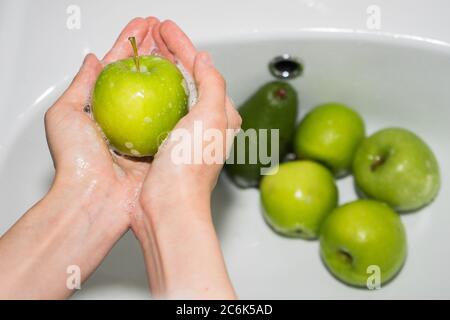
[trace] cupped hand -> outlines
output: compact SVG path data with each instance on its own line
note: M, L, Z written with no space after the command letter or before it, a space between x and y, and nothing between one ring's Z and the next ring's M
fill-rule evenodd
M45 119L47 139L56 170L55 180L51 190L61 200L61 191L70 199L75 194L74 189L83 191L79 203L88 217L89 223L83 225L88 229L94 224L102 230L95 229L101 242L106 242L103 248L110 248L130 226L139 240L143 249L152 289L157 295L168 296L175 292L196 296L234 297L211 220L210 197L232 142L234 134L241 124L241 119L226 94L225 81L214 67L209 54L198 53L186 35L171 20L161 23L155 18L138 18L131 21L122 32L113 47L100 62L94 55L87 55L79 72L70 86L57 102L47 111ZM106 64L132 56L133 52L128 39L131 35L135 37L140 55L150 54L154 51L170 60L180 62L196 82L199 98L187 115L182 118L163 144L152 161L132 159L119 156L111 152L96 124L84 110L89 101L97 77ZM174 151L181 143L172 138L181 130L192 140L186 140L194 149L200 145L201 161L189 161L181 163L174 161ZM206 139L205 135L209 129L219 134L213 137L220 148L216 147L214 160L203 158L203 152L213 136ZM99 255L90 269L94 269L104 255ZM94 203L99 214L90 216ZM198 251L196 256L186 256L185 249L189 252ZM202 127L200 135L195 133L198 126Z
M87 55L78 73L67 90L46 113L45 120L46 135L56 171L55 180L52 189L70 189L82 187L89 193L105 196L108 200L97 197L94 201L108 201L115 205L124 229L128 228L130 215L140 210L137 200L143 179L149 167L149 162L129 160L111 153L98 127L86 111L95 82L103 67L109 63L132 56L132 48L127 37L134 36L137 42L140 54L150 54L155 45L153 34L154 29L160 22L155 18L135 18L123 30L112 48L100 62L93 54Z
M196 208L209 206L210 196L232 143L234 135L241 126L241 118L226 93L226 87L224 79L215 67L208 53L204 52L197 52L190 40L173 21L165 21L157 26L154 30L154 38L160 53L171 60L179 62L191 75L195 82L198 93L197 101L186 116L181 119L164 143L160 147L153 160L143 184L140 201L146 212L153 215L168 213L163 209L171 207L176 204ZM187 143L192 151L192 157L181 163L175 159L176 155L176 149L180 149L180 145ZM212 155L205 150L214 143L223 149L216 151L213 157L205 158ZM193 156L194 148L201 154L200 158ZM200 212L208 214L210 210L195 210ZM180 140L180 131L183 137L188 140ZM208 136L208 131L212 129L213 133Z
M175 144L169 139L160 149L152 162L122 157L110 152L100 130L85 109L89 102L91 93L97 77L106 64L132 56L133 52L128 37L135 36L140 56L156 52L172 61L181 63L194 79L198 90L198 100L191 110L177 125L176 129L183 128L192 133L195 123L201 123L204 129L213 128L223 132L224 160L232 140L225 129L239 129L241 120L226 93L223 77L214 67L208 53L198 53L189 39L174 22L168 21L161 23L154 17L133 19L122 31L112 48L100 62L92 53L86 57L80 70L67 90L47 112L45 118L47 139L56 170L54 188L71 188L82 184L88 192L99 188L109 201L116 205L125 229L143 214L143 205L152 208L156 200L165 199L169 201L186 200L192 203L209 199L223 163L203 164L175 164L171 156Z

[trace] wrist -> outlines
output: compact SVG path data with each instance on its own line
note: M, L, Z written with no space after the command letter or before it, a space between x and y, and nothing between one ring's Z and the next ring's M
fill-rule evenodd
M166 225L171 226L184 225L185 223L196 222L206 223L212 225L212 220L210 199L210 195L193 194L178 192L173 192L170 196L153 192L152 191L151 196L145 196L144 190L139 201L143 211L143 215L152 226L162 226Z
M152 205L150 209L143 210L145 222L138 237L142 247L148 271L151 290L155 297L159 298L178 299L234 299L235 295L226 270L220 246L212 220L210 212L209 205L197 204L179 204L161 207Z
M193 181L192 182L186 179L179 181L177 180L169 182L164 178L148 180L148 177L143 186L139 201L145 215L154 220L166 219L170 219L174 216L179 219L185 217L191 219L195 219L211 221L211 210L210 206L211 190Z
M120 199L122 197L114 181L109 181L102 179L68 179L57 172L52 186L48 193L42 201L56 205L61 205L61 211L71 212L77 216L77 219L90 221L88 223L95 223L97 231L125 232L129 225L129 215L123 207L124 201Z
M84 281L97 267L115 243L126 230L128 226L125 219L114 217L114 213L105 200L111 191L109 188L97 186L94 182L87 185L81 182L74 184L55 178L55 182L47 195L18 220L14 226L3 236L0 251L4 263L0 264L0 283L9 297L53 299L67 297L72 291L66 284L68 275L66 271L69 266L76 266L81 271L80 280ZM28 286L33 283L32 289Z

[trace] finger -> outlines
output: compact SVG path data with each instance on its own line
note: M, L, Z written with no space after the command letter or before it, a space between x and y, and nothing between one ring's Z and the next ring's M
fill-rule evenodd
M225 82L222 76L213 65L209 54L205 52L202 52L196 55L194 66L194 76L197 86L199 96L197 105L202 106L206 106L213 111L224 110L225 104Z
M230 155L234 141L234 138L240 129L242 121L240 116L236 109L232 100L227 96L225 106L225 110L227 121L227 128L232 130L226 130L225 158L223 159L227 159Z
M79 71L68 88L58 101L63 103L56 103L62 107L72 107L81 110L88 101L93 87L98 76L102 69L102 66L100 62L94 54L88 54L85 58L81 67Z
M227 118L228 124L228 128L236 130L240 128L241 126L242 120L231 99L227 96L226 99L225 106L225 110Z
M193 74L194 64L195 59L197 52L194 46L191 41L185 33L173 22L169 20L165 20L160 26L160 35L168 51L180 61L190 74Z
M152 35L157 47L158 54L159 54L165 57L171 61L171 62L175 62L175 58L174 56L169 50L161 35L161 25L163 24L159 24L153 28L153 32Z
M157 18L153 17L150 17L146 18L148 26L147 34L143 40L138 49L139 54L142 55L149 55L155 48L156 44L153 38L153 30L155 26L159 25L159 21Z
M148 30L148 20L141 18L132 19L122 31L112 48L105 56L102 60L102 64L105 65L114 61L126 58L132 56L133 50L128 39L129 37L134 36L136 40L138 46L141 44L147 34Z

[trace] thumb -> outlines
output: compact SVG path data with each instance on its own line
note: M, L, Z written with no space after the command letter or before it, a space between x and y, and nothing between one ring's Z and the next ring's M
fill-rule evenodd
M207 108L213 111L217 111L224 110L225 106L225 99L226 95L225 82L222 76L213 65L210 55L204 51L196 55L194 66L194 77L197 85L198 93L198 101L197 105L202 108Z
M59 101L66 107L72 107L81 110L90 97L92 89L98 76L102 69L102 66L100 62L94 54L88 54L85 58L81 67L79 71L72 81L68 88L61 97Z

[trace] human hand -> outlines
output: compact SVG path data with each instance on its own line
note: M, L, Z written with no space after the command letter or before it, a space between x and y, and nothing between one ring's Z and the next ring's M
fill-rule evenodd
M193 274L188 267L176 274L183 279L175 286L154 286L156 294L170 296L169 291L179 291L184 282L187 296L195 296L201 290L197 288L214 277L213 285L217 291L212 290L212 294L221 297L233 297L211 220L209 198L232 141L227 130L231 128L233 133L240 125L240 117L225 94L225 82L205 53L198 54L187 36L171 21L160 24L156 18L134 19L123 31L114 46L101 62L89 55L71 86L46 115L46 125L48 141L56 169L55 190L76 188L82 185L87 191L87 202L105 203L108 213L102 214L102 218L110 223L103 224L117 231L111 239L111 243L131 225L144 250L146 260L154 261L165 254L167 248L175 254L172 261L165 266L150 267L151 283L175 281L170 273L180 265L185 265L182 254L176 254L179 245L163 235L160 246L149 249L150 239L160 237L160 233L148 229L148 225L156 226L155 221L161 215L181 221L191 220L191 231L202 230L202 240L182 243L194 250L207 243L203 258L193 259L194 264L210 261L204 265L215 275L209 277L203 272ZM203 130L214 129L221 133L223 149L217 163L194 163L175 164L171 155L176 144L169 139L160 149L151 164L111 154L94 122L82 110L88 101L95 81L103 65L132 55L132 49L128 42L128 36L135 36L139 47L139 54L149 54L156 45L158 53L173 61L178 60L196 80L200 98L193 108L178 124L174 130L183 129L192 134L196 123L202 123ZM179 226L169 220L159 220L158 226L176 235ZM203 278L189 283L195 274L201 274ZM184 208L182 212L172 206L175 202ZM156 263L166 264L167 258ZM183 217L177 216L176 212L184 213ZM160 270L165 270L165 276L161 274ZM174 189L173 181L178 181ZM197 218L204 222L196 223ZM192 142L204 144L203 141Z
M144 181L140 201L147 211L164 212L154 207L164 206L161 201L167 201L167 206L174 202L178 202L194 204L200 202L208 204L210 196L227 155L233 141L234 133L240 128L241 119L226 93L225 82L222 76L214 67L210 55L204 52L198 53L189 39L176 24L170 21L166 21L156 27L154 36L159 51L171 60L180 62L193 77L198 91L198 100L187 115L181 119L166 141L161 146L153 161L148 173ZM182 142L173 133L182 131L191 139L191 150L198 147L201 157L194 164L194 159L183 163L175 163L174 157L175 149ZM204 135L211 129L220 135L215 142L224 148L218 153L214 154L213 159L205 159L209 154L203 152L210 142ZM201 130L200 135L196 134L194 130Z
M140 210L138 198L142 182L150 164L144 161L134 161L111 153L96 124L83 109L88 105L91 93L98 75L106 64L132 56L133 52L127 37L135 36L138 46L139 54L149 54L154 47L153 30L159 23L158 19L152 17L147 19L137 18L132 20L123 30L112 48L100 62L92 53L86 57L80 70L67 90L47 112L45 118L46 133L49 146L56 170L55 180L52 190L88 190L82 193L90 198L85 201L107 202L114 205L110 217L111 221L120 225L120 229L124 232L128 229L131 216Z
M133 215L131 226L142 246L147 266L152 291L157 297L172 298L191 298L214 299L235 298L235 294L228 276L211 218L210 197L225 159L233 141L234 133L240 128L241 120L226 93L224 79L214 67L208 53L198 53L186 35L172 21L166 21L154 28L154 38L160 53L172 60L180 62L194 78L198 91L198 100L187 115L181 119L157 152L145 178L140 196L141 214ZM173 158L177 148L181 145L187 146L190 150L200 151L200 161L196 161L192 158L185 162L178 162ZM212 154L202 153L211 142L206 137L208 130L212 130L219 135L213 136L214 156L210 159L205 158ZM186 140L177 140L176 136L186 138Z
M148 162L131 160L111 153L94 121L83 110L88 103L95 81L103 66L113 61L131 56L132 50L127 39L132 35L136 38L140 54L149 54L156 43L161 53L170 59L174 59L174 54L193 73L199 85L200 99L189 115L182 119L177 127L191 130L194 120L203 121L207 126L222 131L227 127L238 127L240 120L226 98L223 80L203 55L197 55L186 36L171 22L160 25L156 18L138 19L131 21L123 31L109 53L100 61L93 55L87 56L79 72L67 90L46 113L45 122L47 139L56 170L54 182L48 194L25 214L0 240L0 281L2 285L0 296L10 298L14 297L41 298L61 298L69 296L74 290L67 285L67 267L79 267L82 282L91 274L130 225L138 226L137 221L154 221L150 217L155 215L143 209L139 195L144 178L148 191L153 192L152 181L183 178L183 190L188 190L190 183L198 183L199 195L208 196L215 183L221 164L198 167L189 165L178 167L171 163L168 155L173 147L169 141L156 156L150 173ZM219 246L211 222L203 223L181 219L178 224L163 223L155 232L150 228L133 228L144 249L147 265L151 265L150 279L157 293L171 298L175 294L189 296L233 298L234 293L226 274ZM199 252L200 256L187 258L181 251L185 248ZM184 199L179 205L200 204L200 199ZM175 217L172 211L161 206L159 213L168 213L167 217ZM173 201L177 201L177 190L166 195ZM187 226L189 231L186 235L179 231L181 226ZM151 239L163 240L155 246ZM168 193L169 184L161 184ZM195 217L184 214L184 218ZM33 282L33 288L28 287Z
M123 31L109 53L100 61L93 55L87 56L79 72L67 90L46 113L45 119L46 135L56 170L54 182L48 194L24 214L0 239L0 297L4 298L51 299L68 297L76 287L68 284L68 270L78 270L79 282L84 281L97 267L115 243L130 226L130 216L139 210L138 197L142 180L148 168L148 163L136 162L112 155L94 122L82 109L88 104L91 92L97 77L103 66L107 63L130 56L132 51L128 41L128 36L135 36L141 53L149 53L154 43L152 36L153 27L159 22L155 18L141 19L132 20Z

